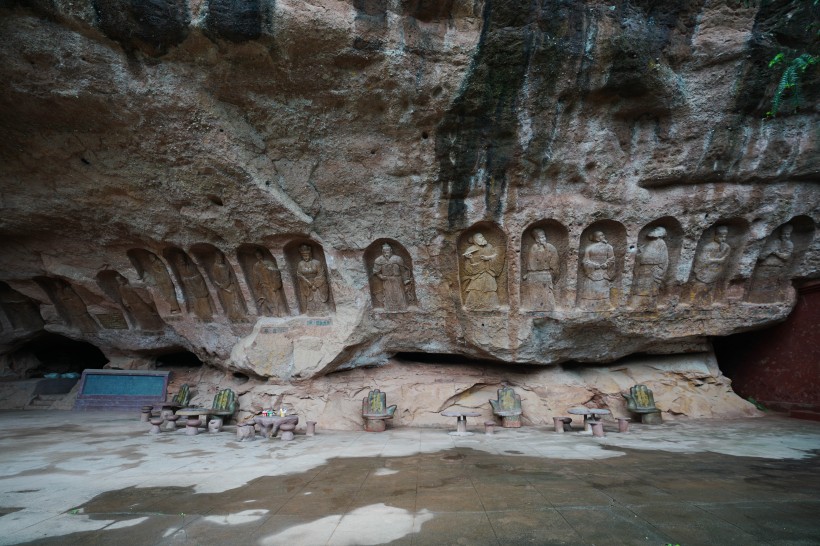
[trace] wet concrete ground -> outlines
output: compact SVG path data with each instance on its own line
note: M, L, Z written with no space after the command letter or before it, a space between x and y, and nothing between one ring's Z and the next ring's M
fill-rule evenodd
M319 431L316 437L300 435L287 444L277 439L238 443L230 432L190 437L180 431L152 436L134 415L57 412L0 412L0 544L334 544L682 544L820 544L820 424L773 417L734 421L675 422L653 427L633 426L629 434L617 434L613 423L605 440L575 433L559 435L546 428L501 429L493 436L452 437L443 429L396 429L381 433Z

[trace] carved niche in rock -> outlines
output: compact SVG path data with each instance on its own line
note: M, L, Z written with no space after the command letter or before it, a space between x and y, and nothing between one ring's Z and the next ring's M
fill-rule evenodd
M595 311L608 311L619 304L621 293L623 261L626 244L626 230L620 223L610 220L602 220L592 224L583 231L579 251L576 303L579 308Z
M407 308L416 304L414 280L412 270L412 260L406 249L397 241L389 239L378 239L368 246L364 253L365 265L369 274L371 294L374 308L380 308L390 312L398 312L407 310Z
M131 328L152 331L162 330L165 326L153 304L143 299L129 283L127 279L116 271L107 270L97 273L97 281L102 290L115 302L121 306Z
M458 253L460 286L463 305L466 309L481 310L494 310L507 303L506 238L504 233L497 225L487 222L481 222L464 231L459 237L457 245Z
M629 306L636 309L654 309L662 298L668 293L667 285L672 281L680 253L681 244L683 233L679 222L671 217L664 217L647 224L638 234L638 246L635 257Z
M128 257L138 273L139 279L145 281L157 290L162 300L155 301L161 308L167 306L168 310L172 315L181 312L176 293L176 289L164 263L158 256L147 250L138 248L134 248L127 252Z
M34 331L42 329L44 322L40 315L38 305L28 297L16 291L4 282L0 282L0 307L6 316L13 330Z
M738 218L717 222L704 231L698 244L688 283L688 302L693 305L704 307L720 301L724 298L726 286L734 270L742 250L748 230L748 223L743 219Z
M561 306L563 295L562 287L566 276L566 264L568 233L567 229L557 221L547 220L535 224L526 230L522 236L521 263L521 308L537 311L549 311Z
M212 319L214 309L212 299L204 279L196 266L188 255L181 249L174 247L168 247L163 251L163 255L169 263L176 278L184 293L188 312L193 314L203 321L208 321Z
M192 253L204 268L211 282L216 289L217 295L225 315L232 321L239 322L247 320L247 307L233 268L224 254L216 248L207 244L197 244L190 249Z
M258 314L264 316L283 317L290 314L283 288L282 275L275 258L271 254L269 250L260 246L247 244L239 247L237 251L237 257L254 300Z
M325 259L321 245L309 239L298 239L288 243L284 249L296 290L300 311L303 314L320 316L325 315L335 310L332 294L330 288Z
M767 303L778 302L787 300L792 270L799 261L814 237L814 222L807 216L798 216L775 229L766 240L758 257L751 279L747 295L747 300L754 303Z
M46 293L54 305L57 312L69 328L86 333L98 332L99 326L89 314L85 303L68 282L61 279L46 277L35 277L35 281Z

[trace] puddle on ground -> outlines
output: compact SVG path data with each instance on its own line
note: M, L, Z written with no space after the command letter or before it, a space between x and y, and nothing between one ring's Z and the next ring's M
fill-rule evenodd
M661 496L666 504L680 503L683 510L695 502L723 502L727 494L772 503L794 502L801 498L816 499L820 484L817 456L801 460L775 460L732 456L714 453L680 454L658 451L626 450L623 457L589 462L496 454L462 447L402 457L333 458L323 465L300 474L261 476L237 488L218 493L195 493L195 486L133 487L105 492L67 511L65 517L78 517L86 529L96 524L98 529L38 539L37 545L57 545L68 543L158 543L183 536L191 543L218 542L227 528L234 543L251 544L283 543L279 539L292 538L316 524L328 529L344 528L347 515L365 533L368 518L393 521L407 533L416 532L445 512L479 512L487 500L510 499L504 510L517 512L516 499L524 487L530 497L527 510L545 510L560 507L589 510L610 506L625 502L651 504ZM594 491L598 504L584 505ZM716 481L705 477L721 476ZM396 470L385 474L386 467Z

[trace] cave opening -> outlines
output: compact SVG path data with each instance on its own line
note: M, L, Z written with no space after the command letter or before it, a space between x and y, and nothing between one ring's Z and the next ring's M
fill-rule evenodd
M396 360L404 362L410 362L426 364L450 365L455 364L462 364L480 366L502 366L506 363L502 361L490 359L481 359L453 353L410 352L398 352L392 357Z
M156 364L157 368L166 367L191 368L198 368L203 366L203 363L193 352L180 349L173 352L163 354L156 357Z
M14 371L22 378L38 378L43 377L47 374L60 374L75 373L80 374L86 369L102 369L109 361L100 349L91 343L71 339L61 335L49 332L44 332L21 346L11 355Z

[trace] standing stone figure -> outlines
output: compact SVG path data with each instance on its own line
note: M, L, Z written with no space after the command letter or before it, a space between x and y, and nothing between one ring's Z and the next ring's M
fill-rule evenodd
M297 276L299 291L299 299L302 311L306 314L324 314L330 310L329 303L329 290L325 268L321 262L313 257L313 251L311 246L303 243L299 248L301 259L297 266Z
M117 285L116 286L122 306L133 322L141 329L151 331L163 330L164 325L153 307L144 301L131 287L128 283L127 279L121 275L117 275L116 278Z
M211 268L211 279L219 292L220 301L223 305L226 315L232 320L242 320L245 316L245 307L243 298L239 286L235 281L231 267L227 262L224 255L217 251L214 263Z
M260 315L281 317L288 315L288 307L284 296L282 278L281 273L274 262L266 258L260 249L255 251L256 261L252 268L253 283L254 293L257 299L257 307Z
M607 241L603 232L596 231L589 236L591 243L584 250L582 261L582 269L584 276L582 280L579 302L582 307L592 310L604 310L611 309L610 289L615 262L614 249Z
M727 226L718 226L715 231L714 240L703 247L700 253L696 256L693 267L694 278L691 289L691 303L709 305L714 302L716 292L727 268L732 246L725 242L729 231Z
M181 255L178 261L180 265L180 275L185 292L190 308L196 316L203 320L211 320L213 312L210 300L210 294L202 276L193 263Z
M781 228L779 238L770 242L760 254L750 287L749 301L759 303L782 301L786 298L786 284L789 265L794 251L794 245L791 239L793 228L790 224L786 224Z
M466 295L464 302L465 307L473 309L493 309L499 306L497 278L503 273L504 263L503 256L499 256L497 251L484 237L481 233L476 233L468 239L471 244L462 255L465 260L464 269L466 278L463 282Z
M551 310L555 308L556 304L554 292L554 282L557 278L560 271L559 266L559 257L556 248L551 244L547 242L546 235L543 229L534 229L533 234L535 241L530 247L525 266L525 272L522 278L524 282L522 286L522 305L534 310Z
M382 255L374 259L373 275L380 280L381 288L381 301L377 303L387 311L404 311L412 301L412 294L410 290L412 277L408 268L400 256L393 254L393 250L390 244L384 243L382 247Z
M642 246L638 250L634 272L632 292L630 306L636 308L652 308L656 306L659 292L669 265L669 259L667 246L664 240L667 234L665 228L658 226L646 233L649 242Z
M163 262L157 256L152 253L147 253L148 264L143 270L140 280L144 279L156 287L169 306L172 314L180 313L181 312L173 283Z

